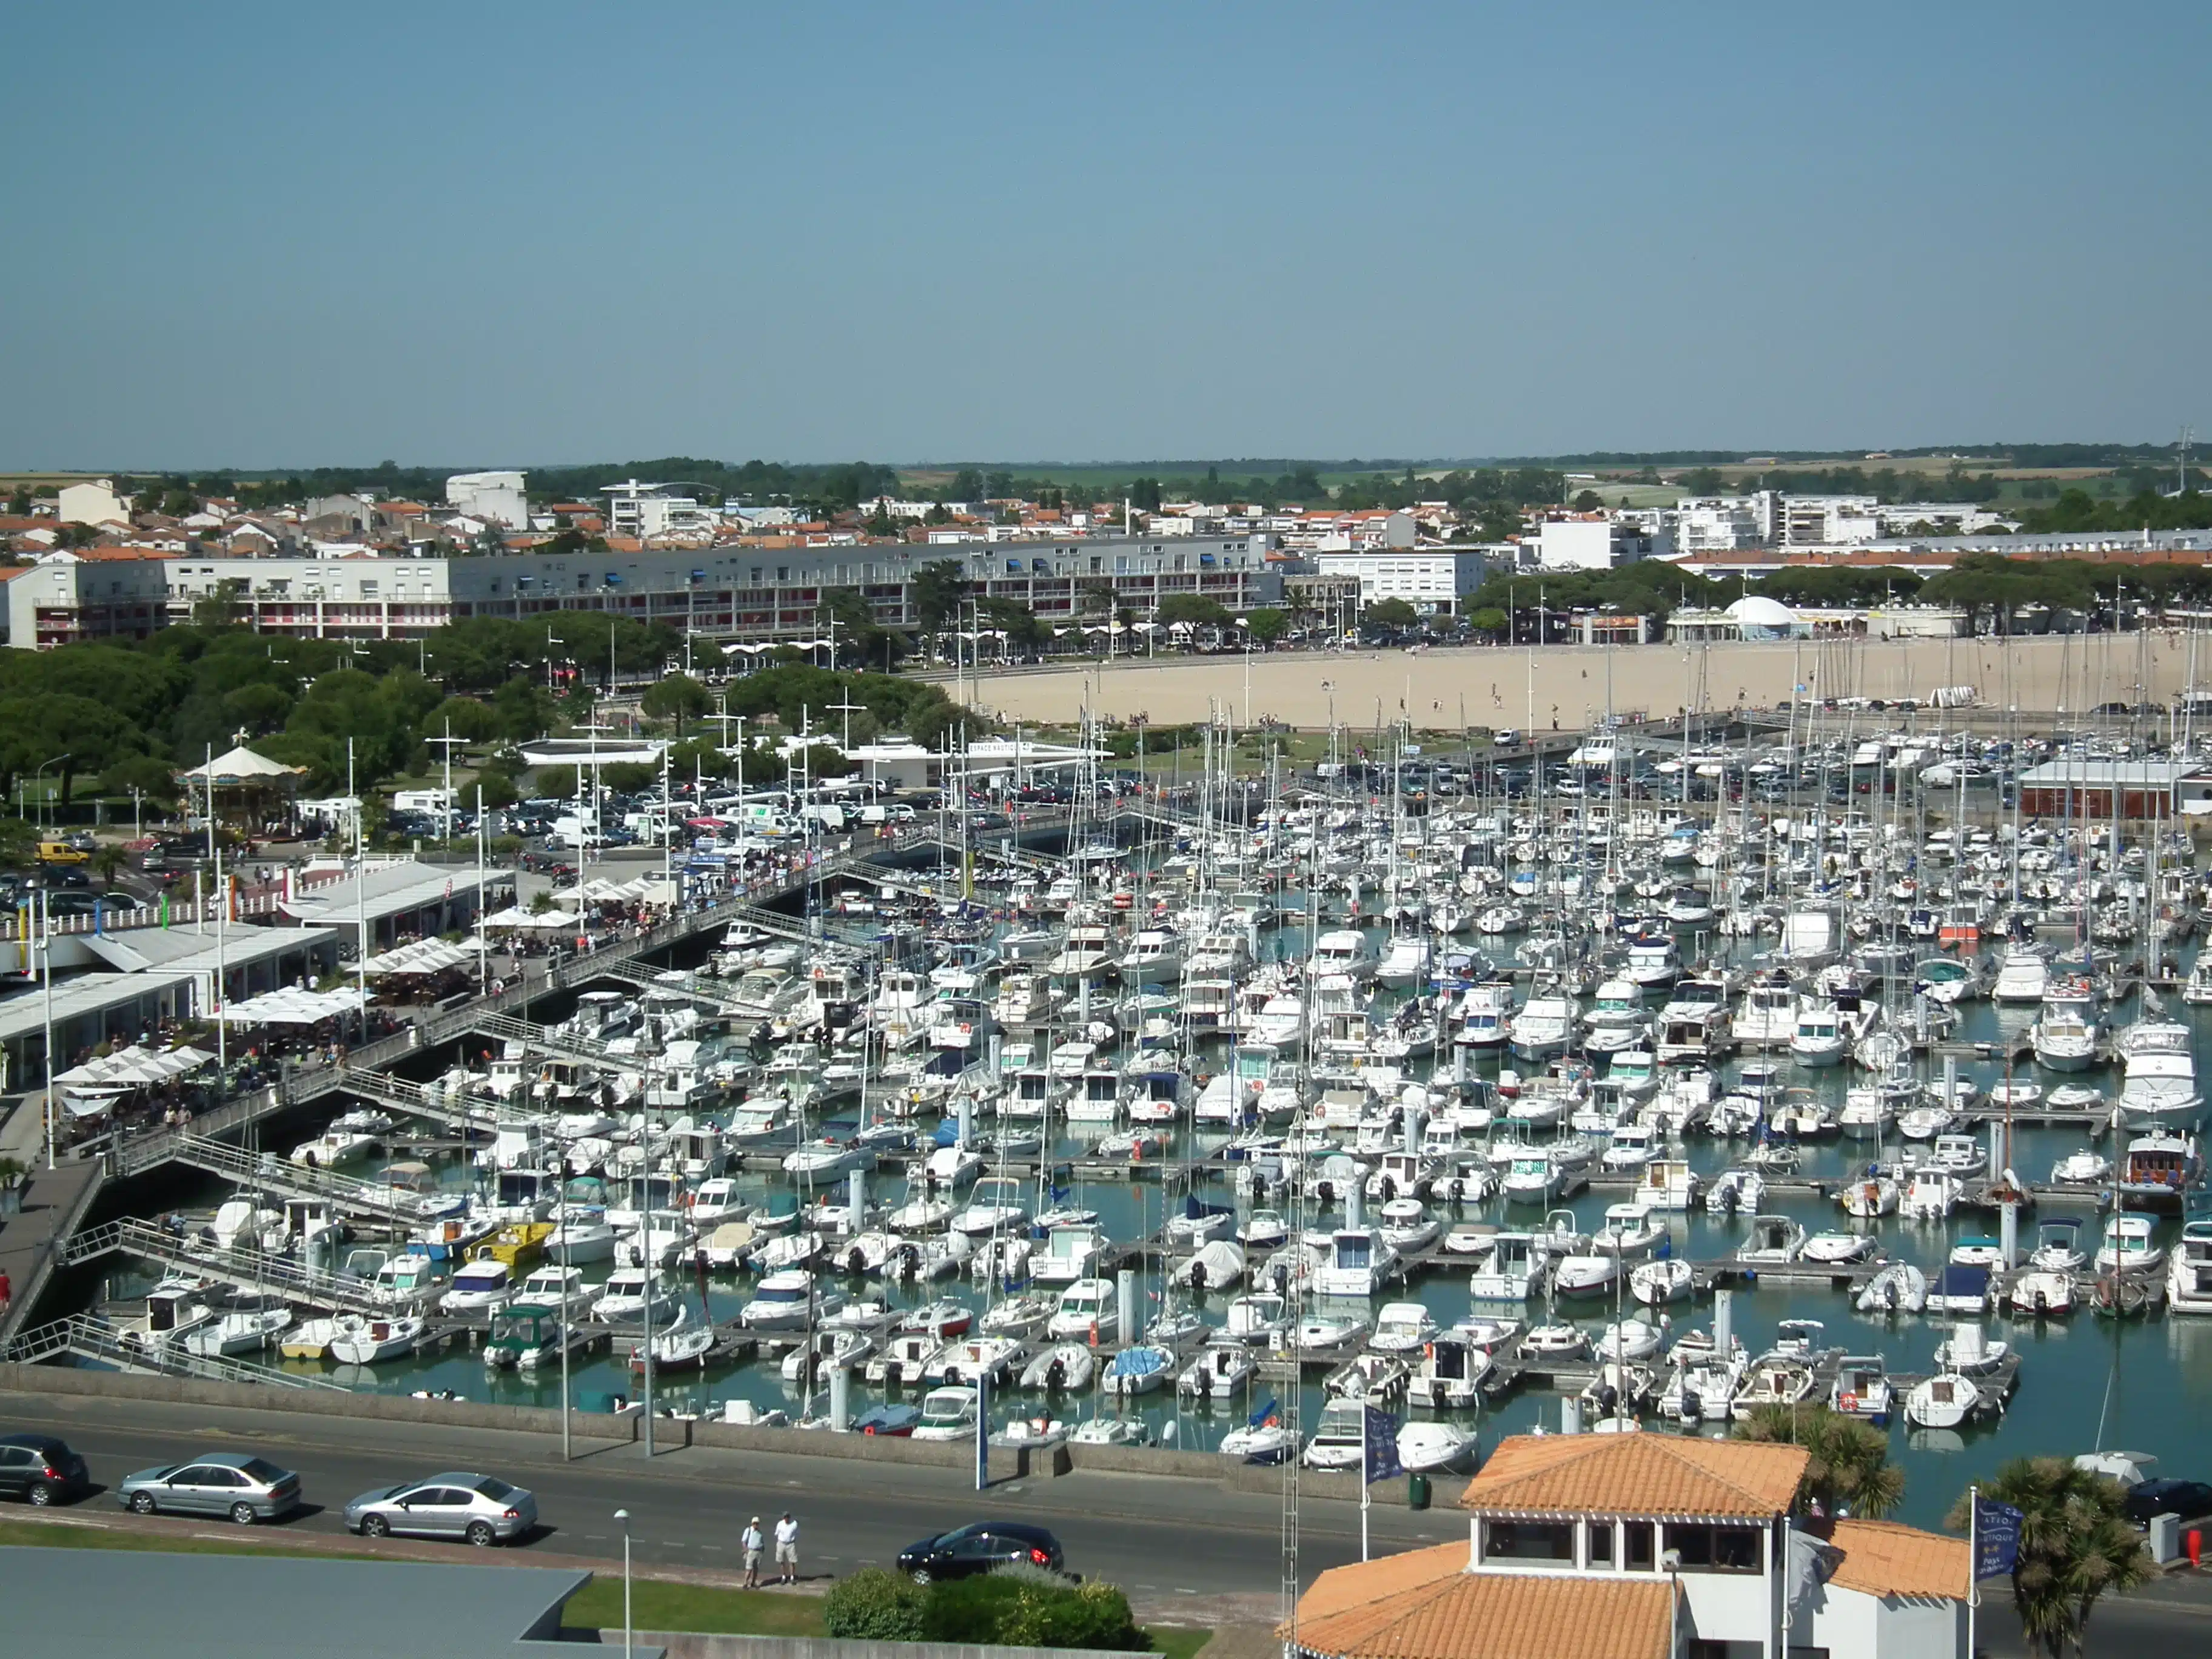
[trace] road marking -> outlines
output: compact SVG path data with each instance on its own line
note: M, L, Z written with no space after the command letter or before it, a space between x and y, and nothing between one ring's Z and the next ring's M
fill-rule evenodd
M1195 1595L1200 1594L1199 1590L1190 1588L1179 1586L1175 1588L1175 1593L1188 1595Z

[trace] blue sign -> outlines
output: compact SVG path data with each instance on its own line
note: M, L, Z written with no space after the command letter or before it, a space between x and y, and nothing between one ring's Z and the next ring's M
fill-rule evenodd
M1390 1413L1371 1407L1365 1407L1363 1447L1365 1480L1370 1483L1396 1476L1403 1472L1395 1445L1401 1420Z
M2019 1553L2023 1513L2020 1509L2005 1504L1977 1498L1974 1508L1975 1559L1973 1574L1976 1582L2013 1572Z

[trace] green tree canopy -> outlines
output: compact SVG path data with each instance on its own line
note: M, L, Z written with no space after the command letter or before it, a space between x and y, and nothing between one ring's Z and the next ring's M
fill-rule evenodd
M2124 1517L2124 1492L2117 1481L2057 1457L2014 1459L1979 1489L1983 1498L2013 1506L2022 1512L2019 1553L2009 1579L2015 1607L2030 1645L2053 1659L2081 1653L2090 1618L2098 1601L2107 1593L2124 1593L2152 1580L2159 1572L2142 1537ZM1963 1494L1946 1519L1954 1532L1968 1531L1970 1496Z

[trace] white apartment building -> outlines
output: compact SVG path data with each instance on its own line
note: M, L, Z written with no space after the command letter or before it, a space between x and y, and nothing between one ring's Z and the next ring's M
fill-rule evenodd
M1328 577L1358 579L1361 608L1383 599L1406 600L1425 617L1457 615L1463 599L1480 586L1488 571L1488 558L1482 550L1462 545L1451 547L1371 549L1359 551L1322 551L1313 556L1317 574Z
M607 525L609 534L647 540L677 536L712 537L720 526L717 511L669 484L644 483L633 479L605 487L608 501Z
M1882 530L1879 501L1873 495L1790 495L1784 501L1780 538L1784 545L1857 544L1879 539Z
M1771 492L1762 492L1769 496L1768 511L1762 513L1759 503L1753 497L1725 496L1682 499L1675 511L1674 532L1676 550L1689 554L1746 550L1766 545L1771 520Z
M526 531L531 527L531 515L525 488L525 474L520 471L487 471L450 476L446 485L447 503L459 513L514 530Z
M1668 556L1673 547L1671 533L1663 528L1654 531L1630 519L1620 519L1601 513L1550 515L1537 526L1536 551L1538 567L1548 569L1608 569L1643 558Z
M129 502L119 495L111 480L104 478L67 484L58 491L58 522L96 525L112 523L130 524Z

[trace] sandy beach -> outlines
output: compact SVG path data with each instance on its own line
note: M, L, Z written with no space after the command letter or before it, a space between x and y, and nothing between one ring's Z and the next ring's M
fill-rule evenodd
M1938 687L1972 685L1979 705L2046 715L2115 701L2164 702L2190 681L2193 642L2179 630L2008 640L1838 640L1681 646L1502 647L1420 651L1296 652L1182 658L987 673L957 688L970 702L1003 718L1054 725L1075 721L1086 708L1116 720L1142 714L1156 724L1202 721L1213 713L1242 726L1267 718L1299 728L1369 727L1409 717L1417 729L1578 726L1612 711L1669 717L1686 707L1776 706L1802 685L1808 696L1929 699ZM2198 684L2212 679L2212 650L2199 647Z

